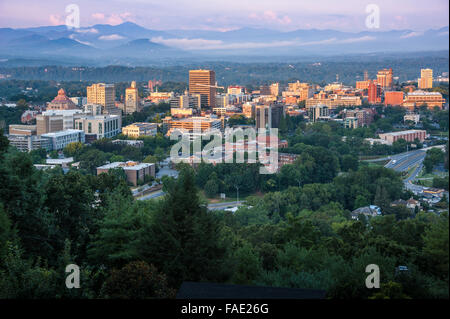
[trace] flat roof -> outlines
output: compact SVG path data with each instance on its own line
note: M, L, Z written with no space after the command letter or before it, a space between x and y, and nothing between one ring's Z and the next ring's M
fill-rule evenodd
M56 159L46 159L46 164L66 164L70 163L74 161L73 157L68 157L70 158Z
M439 92L433 92L419 91L416 91L412 92L408 92L407 96L408 95L436 95L441 96L443 95Z
M71 129L67 129L67 130L60 131L48 133L43 134L40 136L49 137L55 137L62 136L75 133L84 133L84 131L82 130Z
M126 162L116 162L110 163L96 168L99 169L110 169L122 167L125 170L138 170L149 167L155 165L154 163L141 163L130 161ZM135 163L134 165L131 163Z
M402 135L406 134L417 133L427 132L424 130L408 130L404 131L392 132L386 133L382 133L378 135L386 135L386 134L394 136Z

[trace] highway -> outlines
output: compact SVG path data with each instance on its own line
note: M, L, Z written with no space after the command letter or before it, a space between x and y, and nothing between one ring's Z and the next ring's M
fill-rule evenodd
M422 150L416 150L408 152L395 155L390 157L390 161L384 167L393 169L398 172L403 172L408 170L412 167L421 163L424 159L426 155L426 151Z
M411 191L416 194L421 192L425 187L418 185L412 183L420 173L423 167L423 162L426 156L426 151L434 147L443 149L445 145L438 145L418 150L411 151L394 155L384 159L391 159L384 167L393 169L398 172L406 172L412 168L415 167L414 171L406 178L402 181L404 181L405 188Z

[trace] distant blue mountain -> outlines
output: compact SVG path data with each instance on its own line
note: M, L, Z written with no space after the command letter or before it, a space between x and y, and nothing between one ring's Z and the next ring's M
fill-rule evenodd
M449 50L449 27L418 32L413 30L346 32L334 30L323 30L313 29L284 32L270 29L244 28L224 32L203 30L170 30L164 31L148 29L131 22L126 22L118 25L98 24L77 29L69 29L65 26L46 26L20 29L0 28L0 57L19 58L32 56L40 59L57 58L66 59L70 57L88 58L94 61L100 59L110 58L116 61L126 61L131 58L143 61L165 58L181 58L204 57L209 59L214 57L249 56L262 57L279 56L288 56L362 54L377 52L409 52Z

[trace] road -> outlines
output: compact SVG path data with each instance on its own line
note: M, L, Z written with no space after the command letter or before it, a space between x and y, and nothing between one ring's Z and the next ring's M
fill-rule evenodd
M221 210L225 209L229 207L233 207L242 205L245 202L241 201L236 201L232 202L225 202L221 203L211 204L208 205L208 209L213 210Z
M404 172L409 170L412 166L420 165L423 161L426 155L426 151L422 150L416 150L408 152L399 154L391 156L389 162L384 167L393 169L398 172Z
M432 148L436 147L441 149L445 147L444 145L439 145L403 153L394 155L385 159L391 159L384 167L393 169L398 172L406 172L412 168L415 167L414 171L406 178L402 181L404 181L405 188L411 191L416 194L420 193L427 188L413 183L413 182L423 169L423 162L426 156L426 151Z
M245 202L241 201L234 201L232 202L224 202L220 203L210 204L207 206L209 210L223 210L230 207L240 206ZM148 200L156 198L164 195L165 193L161 190L156 192L155 192L148 195L137 198L137 200Z
M143 196L139 198L136 199L138 200L147 200L159 197L164 195L165 194L162 190L158 190L160 191L157 191L153 193Z

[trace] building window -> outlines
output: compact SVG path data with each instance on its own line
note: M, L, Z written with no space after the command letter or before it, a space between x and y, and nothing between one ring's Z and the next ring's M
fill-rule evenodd
M101 134L102 134L102 123L99 123L98 126L98 133Z
M92 133L92 124L90 121L88 124L88 133Z
M79 130L82 130L82 124L83 123L79 122Z

